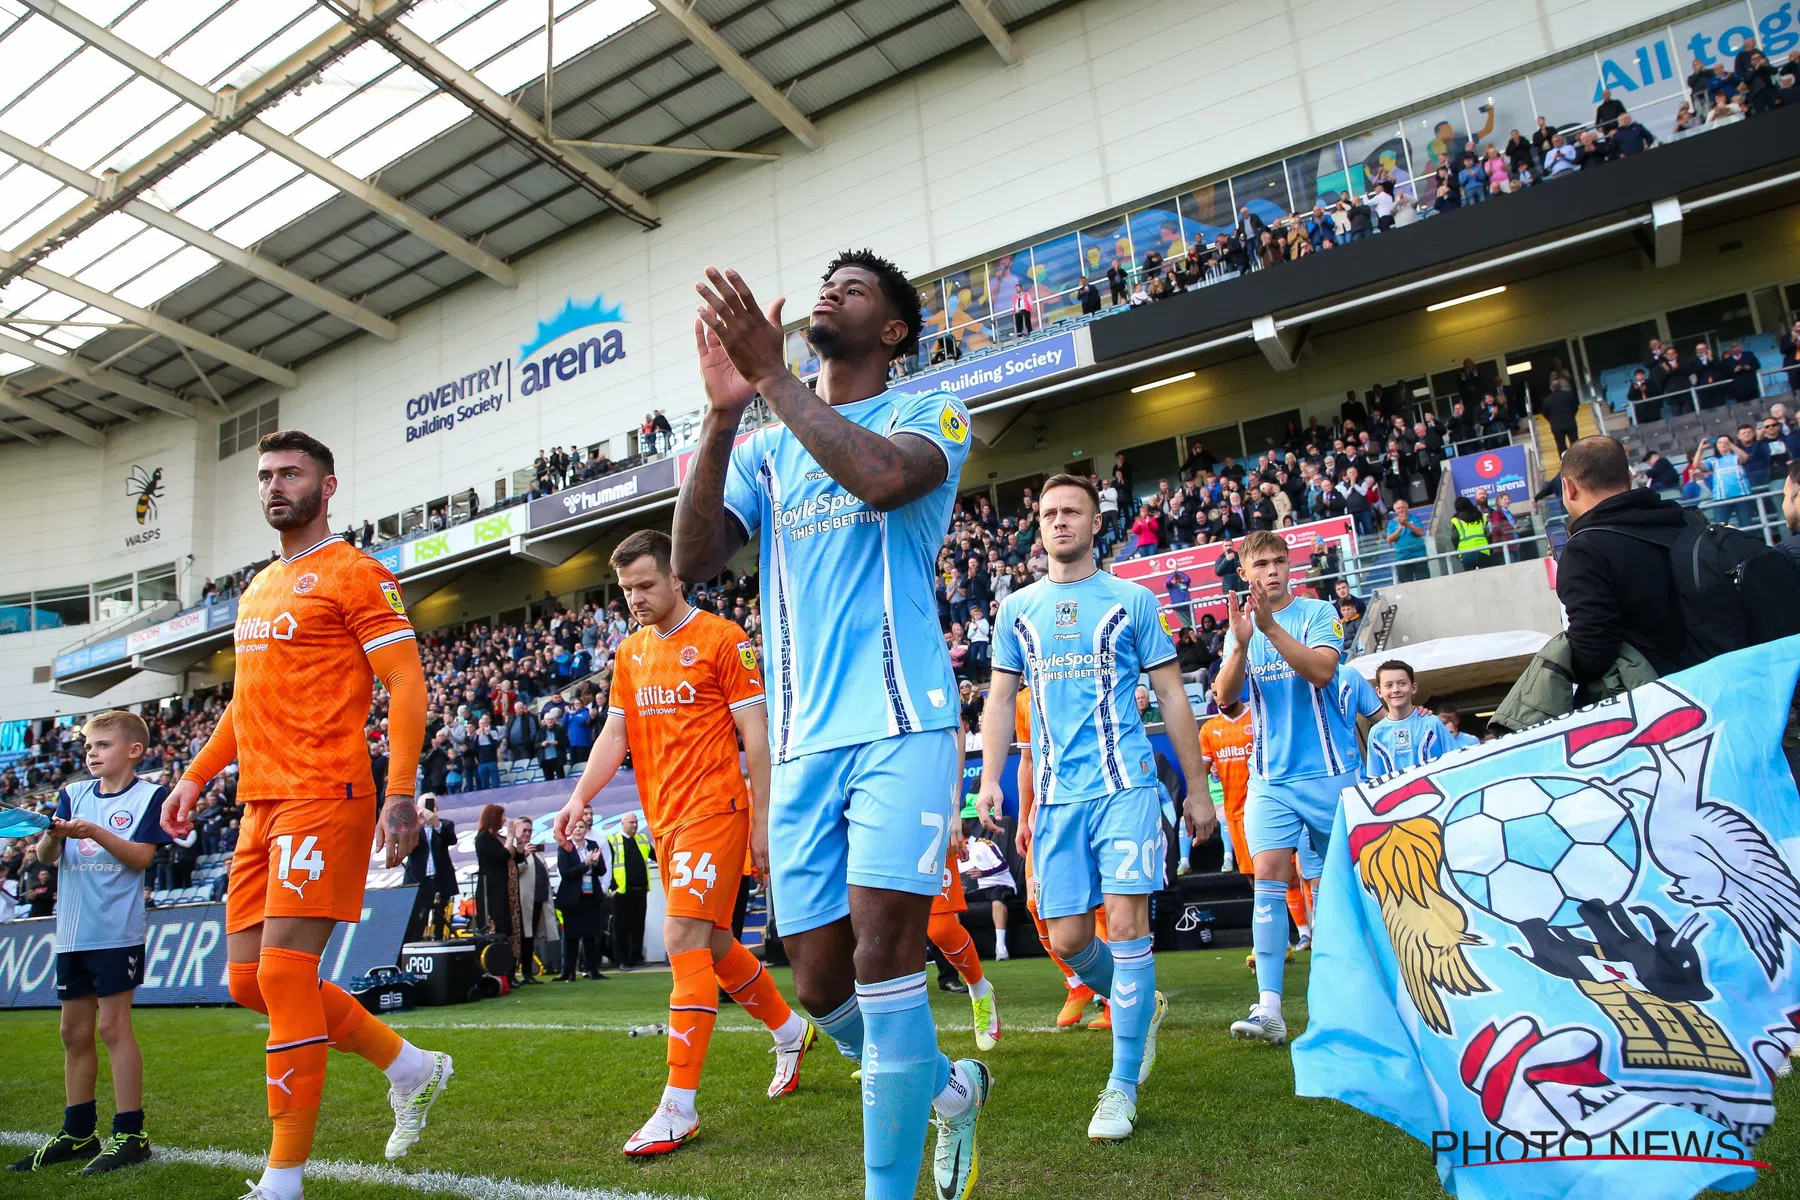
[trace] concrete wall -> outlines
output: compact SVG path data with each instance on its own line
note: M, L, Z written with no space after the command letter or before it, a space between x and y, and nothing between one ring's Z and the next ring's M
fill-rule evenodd
M1397 655L1408 645L1440 638L1491 632L1526 630L1553 635L1564 629L1560 603L1548 586L1545 560L1538 559L1436 577L1380 590L1384 602L1399 601L1387 648Z

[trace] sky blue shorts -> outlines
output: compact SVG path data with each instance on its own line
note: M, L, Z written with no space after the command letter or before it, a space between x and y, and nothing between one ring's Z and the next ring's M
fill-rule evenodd
M1138 787L1083 801L1041 804L1034 811L1033 863L1038 887L1038 914L1046 920L1088 913L1101 903L1104 894L1153 894L1163 886L1166 843L1164 838L1161 807L1156 787Z
M1295 849L1303 844L1302 833L1309 835L1313 848L1328 846L1342 791L1359 783L1357 772L1351 771L1340 775L1297 780L1265 781L1252 776L1247 789L1245 828L1252 855L1271 849Z
M782 934L806 932L848 916L850 885L934 896L940 892L957 785L955 728L907 734L807 755L772 766L769 835L772 897L777 927Z

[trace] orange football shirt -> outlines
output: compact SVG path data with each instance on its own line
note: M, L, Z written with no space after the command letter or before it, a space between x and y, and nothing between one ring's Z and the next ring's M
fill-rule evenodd
M378 562L335 535L289 559L279 558L257 574L239 600L234 636L236 658L234 694L230 704L240 766L239 800L372 799L375 793L366 734L374 677L366 655L378 648L416 637L394 576Z
M1253 736L1250 710L1247 705L1236 721L1221 715L1214 716L1204 724L1200 736L1202 753L1212 761L1214 771L1221 782L1227 811L1241 813L1246 802L1249 764Z
M625 637L616 651L609 703L610 715L624 718L639 796L650 825L659 838L693 819L713 814L749 811L749 795L740 766L734 711L766 702L751 639L735 622L694 608L677 628L664 637L651 626Z
M1015 712L1015 744L1028 747L1031 743L1030 716L1030 690L1028 686L1021 686L1016 693Z

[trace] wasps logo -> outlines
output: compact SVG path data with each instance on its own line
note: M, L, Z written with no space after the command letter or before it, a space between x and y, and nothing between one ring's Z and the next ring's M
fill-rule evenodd
M1334 617L1332 621L1332 628L1334 636L1341 640L1344 634L1344 627L1341 619Z
M746 669L750 671L757 671L757 660L751 641L742 641L737 646L739 658Z
M390 581L381 581L379 586L383 596L391 609L398 615L405 616L406 612L398 584Z
M1172 637L1174 636L1175 632L1171 618L1171 614L1167 611L1161 611L1159 614L1159 621L1164 632Z
M133 465L128 478L127 495L135 501L135 512L137 524L144 525L157 516L157 502L164 494L163 469L159 467L147 473L142 466Z
M968 434L967 420L954 404L946 404L940 418L940 429L944 436L959 446L966 441Z

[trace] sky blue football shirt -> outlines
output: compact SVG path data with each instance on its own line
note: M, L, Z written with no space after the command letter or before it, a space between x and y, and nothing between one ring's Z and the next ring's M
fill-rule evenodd
M1253 629L1246 657L1246 688L1254 726L1251 772L1253 780L1274 782L1340 775L1358 768L1355 755L1345 755L1341 735L1342 714L1336 681L1325 690L1314 686L1292 669L1262 631ZM1328 647L1342 653L1342 626L1331 603L1297 596L1273 617L1288 634L1307 647ZM1227 655L1235 644L1235 638L1228 630L1225 645Z
M1139 674L1175 660L1176 654L1154 594L1141 585L1098 571L1079 582L1060 584L1045 578L1005 597L995 622L992 669L1022 676L1031 689L1030 715L1039 803L1075 802L1156 784L1154 757L1135 704Z
M734 448L724 489L724 504L751 537L758 537L771 746L775 762L901 734L957 727L961 706L936 612L933 572L969 446L968 412L950 392L936 391L920 394L892 392L835 408L844 418L883 435L915 433L939 448L947 460L946 480L934 491L889 513L869 507L830 476L785 426L765 427Z

